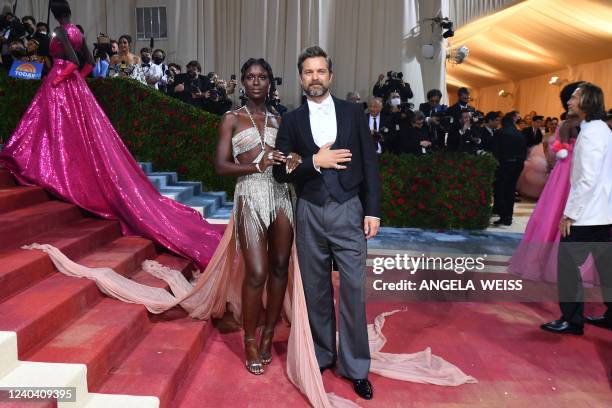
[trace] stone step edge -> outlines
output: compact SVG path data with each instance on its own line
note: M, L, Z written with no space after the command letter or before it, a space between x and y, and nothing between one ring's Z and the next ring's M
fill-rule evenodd
M152 396L138 396L107 394L89 393L87 382L87 367L83 364L49 363L22 361L18 360L17 333L8 331L0 331L0 387L75 387L77 396L85 394L85 398L77 398L76 402L57 402L58 408L98 408L114 406L120 406L124 408L159 408L159 398Z

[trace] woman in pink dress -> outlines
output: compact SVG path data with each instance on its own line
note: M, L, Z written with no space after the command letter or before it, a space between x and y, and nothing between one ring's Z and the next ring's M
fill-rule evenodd
M522 239L510 260L509 271L529 280L551 282L557 282L557 251L560 238L559 224L569 193L572 152L578 133L578 122L576 118L568 117L559 128L556 140L551 147L552 152L556 155L557 161L548 178L528 223ZM562 105L567 110L567 102L574 91L582 82L576 82L565 85L560 95ZM583 281L588 284L595 284L597 274L592 272L592 268L585 265L583 269Z
M54 66L42 84L12 136L0 154L0 163L11 172L20 183L37 185L59 197L104 218L119 220L124 235L140 235L150 239L178 254L194 260L202 270L207 265L220 240L222 233L219 228L207 224L198 212L173 200L161 196L140 168L124 144L90 90L84 78L92 69L94 61L78 28L70 22L71 11L67 1L52 1L51 6L55 17L60 23L50 44L50 52L54 59ZM77 54L81 55L88 63L80 73Z

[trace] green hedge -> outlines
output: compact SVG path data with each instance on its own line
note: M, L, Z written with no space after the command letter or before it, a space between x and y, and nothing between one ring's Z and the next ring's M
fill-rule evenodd
M476 156L459 153L441 153L426 156L402 155L383 154L380 163L382 183L382 214L384 224L395 226L440 229L485 229L489 224L491 213L490 203L495 170L498 162L490 155Z
M219 117L199 110L128 79L95 79L88 81L92 91L130 150L139 161L151 161L157 171L177 171L182 180L201 180L207 190L225 190L231 198L235 182L234 178L216 176L213 165ZM444 229L456 228L483 229L488 226L491 211L489 205L496 162L491 156L474 156L447 153L421 157L408 155L398 156L386 154L381 157L380 166L382 182L382 211L383 225L387 226ZM40 84L36 81L15 80L0 72L0 138L7 140L14 129Z

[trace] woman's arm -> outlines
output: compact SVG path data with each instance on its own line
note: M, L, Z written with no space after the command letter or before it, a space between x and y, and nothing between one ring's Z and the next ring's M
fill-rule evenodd
M68 38L66 30L62 27L57 27L55 30L56 37L62 45L65 53L64 57L67 60L78 66L79 64L79 60Z

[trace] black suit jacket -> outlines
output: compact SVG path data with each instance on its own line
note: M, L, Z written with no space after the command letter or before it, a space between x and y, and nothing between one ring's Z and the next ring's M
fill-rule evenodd
M425 116L426 117L430 117L432 112L432 107L430 103L428 102L424 102L426 103L421 103L419 107L419 111L421 111Z
M540 129L536 129L535 133L532 127L528 127L524 129L523 128L522 133L525 139L526 144L528 149L531 147L536 145L542 142L543 137L542 133Z
M380 217L380 183L377 157L368 126L360 104L356 104L333 98L335 107L337 126L337 137L331 149L349 149L353 155L345 170L321 169L321 171L338 172L340 185L347 192L357 190L363 206L365 216ZM314 141L310 124L308 103L304 103L296 109L284 115L276 140L276 148L287 155L291 152L298 153L302 158L302 162L292 173L287 174L285 165L272 166L275 179L279 182L290 182L295 183L298 195L310 201L325 190L323 175L314 168L312 156L320 150Z
M500 163L508 161L522 161L526 160L527 154L527 149L525 139L521 132L513 125L504 127L495 132L492 145L492 151L494 155Z

